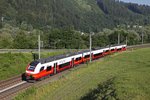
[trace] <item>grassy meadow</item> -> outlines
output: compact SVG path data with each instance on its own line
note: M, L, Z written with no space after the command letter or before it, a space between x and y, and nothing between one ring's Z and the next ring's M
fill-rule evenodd
M30 63L32 60L33 62L33 57L31 53L13 53L10 52L6 53L0 53L0 64L1 62L0 67L0 80L4 80L8 78L13 77L17 75L19 75L25 72L25 69L29 62ZM45 57L57 55L62 54L68 51L62 50L62 51L46 52L42 52L41 54L41 58L45 58Z
M18 100L70 100L150 100L150 94L149 96L150 90L150 48L144 48L146 49L141 49L119 53L114 54L106 57L90 64L81 65L81 67L79 68L71 69L69 73L65 75L58 80L54 82L48 84L41 87L33 87L26 90L21 93L20 93L13 99Z

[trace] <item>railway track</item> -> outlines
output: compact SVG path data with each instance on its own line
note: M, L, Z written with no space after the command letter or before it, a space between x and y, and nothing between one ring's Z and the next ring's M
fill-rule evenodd
M34 83L27 83L26 81L22 81L21 79L21 75L14 77L4 81L0 81L0 100L9 100L13 98L17 93L30 87L33 86L37 87L41 85L46 84L59 79L59 78L64 77L62 76L66 74L72 69L68 70L67 70L57 74L45 79L46 80L36 82ZM128 49L129 50L135 49L142 48L150 47L150 44L143 44L145 45L141 45L129 46ZM74 67L78 69L79 68L81 67Z
M30 87L31 85L31 83L28 83L24 81L19 83L18 83L14 85L2 90L1 92L0 90L0 99L3 100L9 100L13 98L19 91L24 90Z
M0 81L0 90L1 90L8 87L16 84L22 81L20 75L3 81Z
M150 44L141 44L143 45L138 45L128 46L127 49L132 49L145 48L150 47Z
M27 82L22 81L21 77L19 76L21 75L17 76L16 76L12 78L2 81L0 81L0 99L3 100L3 99L6 100L6 99L10 100L12 95L16 93L16 91L20 90L22 85L23 85Z
M55 75L48 77L45 79L41 81L38 81L34 83L29 83L25 81L19 80L21 77L17 79L13 78L6 81L0 82L1 87L3 86L6 88L1 88L0 91L0 100L10 100L19 92L29 88L29 87L33 86L38 87L45 84L55 81L59 79L71 71L71 69L64 71ZM78 68L80 67L75 67ZM14 81L14 85L13 83ZM16 80L13 80L14 79Z

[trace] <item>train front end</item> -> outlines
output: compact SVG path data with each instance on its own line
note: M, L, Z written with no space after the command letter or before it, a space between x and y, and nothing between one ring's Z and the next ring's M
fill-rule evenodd
M38 61L34 61L29 64L28 65L26 68L26 72L23 74L22 75L22 80L30 82L37 80L36 79L35 75L38 73L37 70L37 69L40 64Z

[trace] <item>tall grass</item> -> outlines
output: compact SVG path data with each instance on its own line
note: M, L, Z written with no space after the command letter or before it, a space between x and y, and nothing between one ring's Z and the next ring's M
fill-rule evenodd
M30 61L32 61L32 55L29 53L14 53L8 52L10 53L1 53L0 56L0 64L1 62L0 67L0 80L3 80L14 76L20 74L25 71L25 68Z
M19 75L25 72L25 69L29 62L30 63L32 60L33 62L33 57L31 53L13 53L9 52L7 53L0 53L0 80L4 80L8 78L15 77L13 76ZM41 58L45 58L49 56L60 55L58 54L63 54L67 51L64 50L63 51L47 52L45 52L41 53Z
M150 94L149 96L150 90L150 55L150 48L146 48L148 49L141 49L130 52L129 51L117 54L112 55L104 58L104 59L93 62L90 64L86 65L82 65L78 70L74 69L70 71L67 75L65 75L58 80L56 81L41 87L37 87L31 88L22 93L21 93L14 99L29 100L34 100L32 99L41 100L90 100L90 99L94 100L98 99L99 100L103 99L108 100L116 100L114 99L121 100L149 100L150 98Z

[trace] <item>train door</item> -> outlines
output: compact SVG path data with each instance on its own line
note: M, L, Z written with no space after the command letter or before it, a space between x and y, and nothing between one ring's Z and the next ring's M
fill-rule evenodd
M58 73L57 72L57 63L54 63L54 74Z
M72 63L71 67L74 67L74 58L72 58Z

